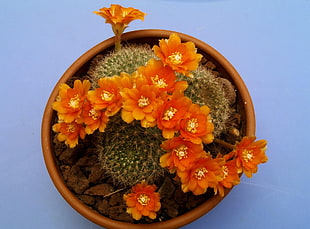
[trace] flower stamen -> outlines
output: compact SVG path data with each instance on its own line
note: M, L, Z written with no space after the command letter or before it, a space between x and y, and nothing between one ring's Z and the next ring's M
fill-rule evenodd
M187 123L187 128L186 128L188 132L195 133L197 132L197 129L199 125L198 122L197 118L194 118L190 119Z
M177 111L177 109L173 107L170 107L170 108L166 110L164 114L162 119L168 121L172 119Z
M154 76L156 77L151 77L151 79L153 83L154 84L160 88L165 88L169 85L166 83L166 80L158 77L158 75Z
M175 153L179 160L183 160L181 159L186 158L188 157L188 154L187 149L188 149L185 145L181 145L181 146L175 149L174 150Z
M114 94L108 91L104 90L103 90L101 94L101 99L105 101L111 101L113 99L114 95Z
M66 131L70 133L74 133L76 130L75 125L71 124L69 124L66 129Z
M150 104L150 100L147 98L143 96L142 95L138 101L138 106L142 108L143 108L149 105Z
M184 63L183 62L182 57L183 57L181 53L177 51L178 52L174 52L169 56L168 57L168 58L171 63L176 65Z
M223 179L224 179L228 176L229 170L227 166L222 166L223 175Z
M208 171L206 168L200 168L196 169L196 170L194 175L196 179L201 180L204 176L205 178L205 174L209 172Z
M79 95L77 94L73 97L72 97L68 103L69 107L73 108L74 109L78 108L79 107L80 99Z
M148 205L150 201L150 199L148 195L144 194L140 194L138 198L137 199L138 203L139 203L144 206Z
M242 158L246 163L253 160L254 156L252 150L250 150L244 149L242 152Z
M96 110L94 108L88 111L90 112L88 113L89 117L90 117L94 120L96 120L100 117L99 116Z

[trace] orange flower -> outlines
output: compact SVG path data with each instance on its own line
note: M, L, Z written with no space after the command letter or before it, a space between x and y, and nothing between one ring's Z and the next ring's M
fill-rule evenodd
M214 188L223 177L222 168L225 162L222 158L217 158L213 159L209 154L205 157L197 159L191 168L182 172L177 170L177 174L181 180L181 187L184 192L192 191L196 195L200 195L206 192L208 187Z
M218 185L214 187L214 188L215 193L216 195L218 190L221 196L224 196L224 188L232 188L233 185L238 185L240 182L240 177L239 177L237 168L236 163L236 159L232 159L232 157L235 155L230 153L224 156L225 161L225 165L222 166L223 177L221 181L219 181ZM221 155L218 157L222 157Z
M168 66L164 66L162 62L162 61L151 58L147 63L147 64L148 65L139 67L138 70L139 73L147 78L149 84L157 86L159 90L164 91L171 92L175 89L176 85L176 76L174 71ZM187 87L187 82L185 81L181 81L183 86L183 92Z
M196 159L202 157L206 155L205 151L203 151L203 145L201 144L194 144L179 137L175 137L175 138L168 140L164 141L161 146L165 151L169 152L161 156L160 160L160 164L162 167L166 167L171 171L169 172L174 172L175 170L184 171L192 166Z
M176 34L174 33L170 35L169 39L163 39L159 41L159 46L155 45L153 49L156 55L163 61L164 65L170 66L173 70L183 74L186 76L193 77L193 75L189 72L197 69L199 63L203 55L196 53L196 49L194 43L192 42L181 43L181 38Z
M120 48L120 37L121 35L127 27L130 22L137 19L144 20L144 16L147 15L139 10L138 10L131 7L127 8L125 8L117 4L111 4L110 8L106 8L106 7L102 8L98 11L94 11L94 13L106 19L105 23L108 23L112 25L112 29L116 37L116 43L115 45L117 50L121 49Z
M137 19L144 20L144 17L146 14L137 9L131 8L133 7L125 8L117 4L111 4L110 8L106 8L106 7L99 9L99 11L94 11L94 13L106 19L106 23L110 23L113 27L116 27L120 32L122 27L125 29L130 22Z
M92 103L95 110L99 110L106 109L106 115L111 116L115 115L120 109L122 105L122 99L120 93L119 94L121 87L120 82L121 78L119 76L115 76L113 77L108 77L100 78L98 81L99 88L98 88L93 91L89 91L88 94L88 98L91 103Z
M121 115L123 120L128 123L132 122L134 120L140 120L143 127L156 126L156 111L157 105L160 100L157 99L160 92L156 86L147 84L147 80L142 77L136 79L136 88L128 88L124 89L121 93L123 100L123 107Z
M258 169L257 166L258 164L267 162L268 160L267 156L266 156L265 152L267 148L267 141L265 140L261 140L255 141L257 137L243 137L243 138L240 143L236 145L235 153L236 155L236 163L238 170L239 173L243 171L246 175L248 177L252 177L252 173L256 173Z
M86 134L84 128L82 124L79 124L75 122L70 123L60 122L55 124L54 124L52 128L54 132L58 132L57 137L58 140L61 141L65 141L65 144L69 145L70 148L74 148L78 143L79 136L82 139L84 139Z
M88 80L84 80L83 83L79 80L75 80L74 82L74 86L75 87L71 88L66 84L61 84L59 88L59 95L56 101L52 104L52 108L58 112L58 116L60 120L62 120L67 123L70 123L78 119L82 111L83 105L85 101L87 93L90 87L90 83Z
M181 120L180 125L180 133L185 139L190 141L196 144L201 144L202 142L206 143L210 143L213 141L214 137L212 134L214 128L213 124L212 124L209 116L210 110L208 106L204 106L200 107L200 106L196 104L192 104L189 109L189 114L190 114L188 118Z
M85 131L88 134L92 134L95 130L99 129L100 132L104 132L104 130L108 121L108 117L105 113L98 110L95 110L92 105L88 100L84 105L82 115L81 113L81 117L84 123L86 124Z
M175 132L179 131L179 126L180 120L186 118L188 115L188 109L191 104L191 99L185 96L181 93L176 92L171 96L171 100L166 101L166 102L159 107L158 112L157 124L158 128L162 130L163 137L167 139L174 137Z
M154 185L148 185L144 182L139 183L141 184L136 184L136 185L132 187L132 193L126 194L124 195L124 199L128 208L127 209L127 213L132 214L132 216L135 220L139 220L142 216L146 216L152 219L156 219L156 212L161 208L160 197L159 193L158 193L154 191L158 188Z

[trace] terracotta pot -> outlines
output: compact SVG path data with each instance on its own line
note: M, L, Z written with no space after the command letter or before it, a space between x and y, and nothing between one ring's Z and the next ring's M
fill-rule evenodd
M52 121L55 113L52 109L52 104L55 100L58 93L59 84L64 83L74 75L88 67L89 62L99 53L103 53L114 47L114 39L110 38L100 43L85 53L72 64L63 75L55 86L50 96L46 106L42 122L42 130L41 134L42 148L47 169L54 184L65 200L77 211L82 215L91 221L106 228L124 228L128 229L132 228L136 229L143 228L178 228L184 225L188 224L202 216L215 207L223 198L218 195L212 197L196 208L183 215L177 217L163 222L144 225L142 224L132 224L116 221L103 216L95 212L81 202L68 188L64 182L56 162L52 146L51 137L52 129L51 131ZM244 130L244 134L248 136L255 136L255 118L253 106L249 93L242 79L232 65L219 53L213 48L201 41L185 34L178 33L183 41L190 41L194 42L199 52L206 56L206 58L216 64L218 71L222 74L227 76L235 86L235 87L244 107L244 112L243 117L245 126ZM123 34L123 39L129 42L148 43L151 45L158 44L158 40L162 38L168 38L173 31L159 30L140 30ZM225 197L230 190L225 190Z

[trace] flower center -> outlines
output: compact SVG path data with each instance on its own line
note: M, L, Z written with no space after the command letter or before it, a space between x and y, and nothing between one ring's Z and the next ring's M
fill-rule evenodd
M78 94L76 95L70 99L70 101L68 103L69 107L73 108L74 109L78 108L79 107L80 99L79 95Z
M204 176L205 178L205 174L209 172L208 171L206 168L199 168L198 170L197 168L194 175L196 179L201 180Z
M225 179L228 175L229 171L227 166L222 166L223 175L223 179Z
M165 80L166 79L159 78L157 74L155 77L151 77L151 79L153 83L154 84L160 88L166 88L168 85Z
M188 132L195 133L197 132L197 129L199 125L198 124L197 118L194 118L190 119L187 123L187 127L186 127Z
M103 90L101 94L101 99L105 101L111 101L113 99L114 95L114 94L108 91L104 90Z
M99 116L96 110L94 108L90 110L88 114L90 118L91 117L93 120L97 120L99 117Z
M75 125L74 124L71 124L67 125L66 131L70 133L74 133L76 130Z
M186 146L182 145L181 146L175 149L174 148L175 153L179 160L183 160L181 159L186 158L189 156L187 156L188 154L187 150L188 148Z
M253 154L252 150L248 150L244 149L242 152L242 158L246 163L253 160L254 157Z
M149 196L148 196L145 194L140 194L138 198L137 197L137 201L142 205L145 206L149 204L150 200Z
M164 114L162 119L168 121L172 119L177 111L177 109L173 107L170 107L170 108L166 110Z
M150 100L147 98L143 96L142 95L138 101L138 106L142 108L144 108L144 107L149 105L150 104Z
M168 57L168 58L171 63L176 65L179 64L183 63L182 56L183 55L179 52L174 52L169 56Z

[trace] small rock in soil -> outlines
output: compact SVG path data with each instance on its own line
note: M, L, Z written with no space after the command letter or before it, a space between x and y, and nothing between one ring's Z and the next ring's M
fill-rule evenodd
M190 210L198 206L206 200L206 199L204 195L195 196L191 195L189 198L187 203L186 204L186 208Z
M89 156L85 156L80 159L79 160L76 164L80 166L90 166L94 165L97 161L97 156L95 155L91 155Z
M123 194L119 193L115 193L117 194L111 195L109 202L110 205L113 206L122 205L124 203Z
M69 148L64 151L62 153L59 158L59 160L63 162L65 164L67 164L72 165L74 162L73 157L75 153L75 151L73 149Z
M60 168L62 175L64 180L67 181L68 179L68 177L71 167L67 165L61 165Z
M104 175L104 171L101 169L101 165L99 163L95 164L92 168L91 166L91 170L90 173L89 178L88 178L90 183L94 183L95 184L99 182L103 179Z
M100 184L95 186L94 186L88 189L83 193L85 194L99 196L105 196L113 192L114 190L112 185L108 184Z
M175 190L175 187L172 181L169 177L165 177L163 184L161 186L158 191L160 194L161 198L170 198Z
M78 166L74 165L70 170L69 174L68 172L67 183L68 187L78 194L82 194L89 186L89 182L85 175L83 173Z
M178 203L183 204L187 202L188 200L188 195L182 191L180 187L179 187L175 190L174 195L174 200Z
M101 214L106 215L108 214L109 204L107 199L101 199L103 200L99 199L101 200L97 200L97 209Z
M176 217L179 213L178 209L178 205L175 201L171 199L165 198L166 199L162 199L162 208L167 215L172 218Z
M84 203L88 205L94 205L96 200L95 199L93 196L87 195L79 195L78 198Z
M115 207L110 207L108 210L109 217L116 220L127 222L133 223L133 219L130 214L126 213L126 206L113 206Z

